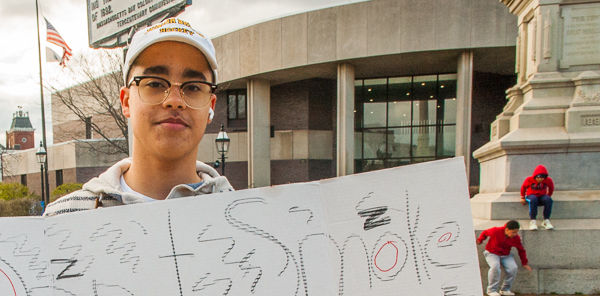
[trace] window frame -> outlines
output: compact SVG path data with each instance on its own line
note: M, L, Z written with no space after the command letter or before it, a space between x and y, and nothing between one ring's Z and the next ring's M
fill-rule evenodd
M92 119L92 118L93 117L86 117L84 121L85 123L85 139L93 139Z
M364 78L355 80L355 135L362 137L355 140L355 145L360 142L360 147L356 145L355 166L355 173L372 170L373 169L364 170L365 164L369 162L385 168L402 165L453 157L456 155L456 150L452 156L444 154L443 145L443 132L445 128L456 126L456 119L451 123L447 123L447 119L445 118L446 96L442 97L444 91L440 90L441 81L454 81L455 86L457 81L456 73L440 73L436 74L431 74L397 77L396 76L381 78ZM370 102L386 102L385 122L385 126L369 127L365 127L364 105L368 104L365 92L366 87L365 80L371 80L375 81L377 79L386 79L385 99ZM393 138L393 130L407 128L410 130L410 139L408 156L396 156L392 157L392 152L388 151L390 148L390 132ZM365 158L365 140L365 134L376 130L381 130L385 136L385 151L372 157ZM405 101L411 102L410 120L408 125L390 125L390 104L394 102L400 102ZM424 129L429 129L434 128L434 133L432 136L436 144L431 147L433 155L418 155L414 150L416 142L415 137L415 130ZM433 99L421 100L415 98L415 77L425 77L435 75L435 94ZM415 122L415 102L428 102L435 101L434 106L437 106L434 118L425 123ZM395 79L397 78L410 78L410 99L403 98L399 100L390 94L390 79ZM456 79L446 79L452 75ZM452 99L456 99L456 93ZM439 79L443 76L443 80Z
M60 170L56 170L55 173L55 179L56 187L60 186L64 184L63 174L63 170L62 169Z
M229 121L236 120L246 120L248 111L247 108L247 93L245 89L240 89L236 90L227 90L227 118ZM245 111L242 117L240 114L239 103L242 96L243 96L244 106ZM230 101L230 96L235 96L234 105ZM234 114L232 117L232 113Z

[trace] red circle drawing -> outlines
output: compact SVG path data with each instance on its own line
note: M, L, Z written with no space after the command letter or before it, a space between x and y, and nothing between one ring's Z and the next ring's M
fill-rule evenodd
M7 278L10 283L12 287L13 292L15 296L18 294L16 294L16 290L14 286L14 285L11 280L5 272L1 269L0 268L0 272L2 272L6 278Z
M391 270L397 265L398 259L398 255L399 251L392 241L389 241L386 243L380 248L375 256L374 261L374 263L377 268L378 269L383 272L387 272ZM378 264L378 256L383 249L388 245L394 248L395 249L395 257L393 265L389 268L384 270L385 269L380 268ZM394 250L392 251L393 253L394 251Z
M450 240L452 236L452 233L450 232L448 232L446 233L439 238L438 242L445 242Z

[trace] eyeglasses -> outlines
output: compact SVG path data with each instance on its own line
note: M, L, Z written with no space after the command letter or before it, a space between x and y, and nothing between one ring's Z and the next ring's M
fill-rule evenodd
M169 95L171 90L172 85L179 86L180 94L186 105L187 106L194 109L201 109L206 107L211 101L211 94L215 92L217 88L217 85L206 81L189 81L182 83L172 83L165 79L160 77L150 76L135 76L128 84L129 88L134 82L138 88L138 94L142 102L151 105L157 105L163 103Z

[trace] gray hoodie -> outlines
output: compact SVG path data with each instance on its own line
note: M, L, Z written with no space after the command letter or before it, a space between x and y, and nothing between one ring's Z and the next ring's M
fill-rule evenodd
M92 179L88 182L84 184L82 190L74 192L60 198L47 206L43 216L53 216L65 213L94 209L98 203L103 207L140 203L146 202L143 198L137 195L123 192L120 183L121 176L128 170L131 164L131 158L126 158L113 165L98 177ZM197 160L196 165L196 171L203 181L202 183L194 184L183 184L173 187L166 199L170 199L182 197L214 193L225 192L234 190L225 177L220 175L211 167Z

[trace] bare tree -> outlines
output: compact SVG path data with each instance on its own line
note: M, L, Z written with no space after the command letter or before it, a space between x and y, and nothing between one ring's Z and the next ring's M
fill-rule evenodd
M127 120L122 112L119 96L120 90L124 84L122 76L122 50L95 50L91 52L76 55L68 62L66 66L52 76L51 81L45 82L46 87L52 94L52 112L54 143L76 140L91 139L97 139L101 141L85 141L90 143L90 150L106 154L128 154L128 131Z

